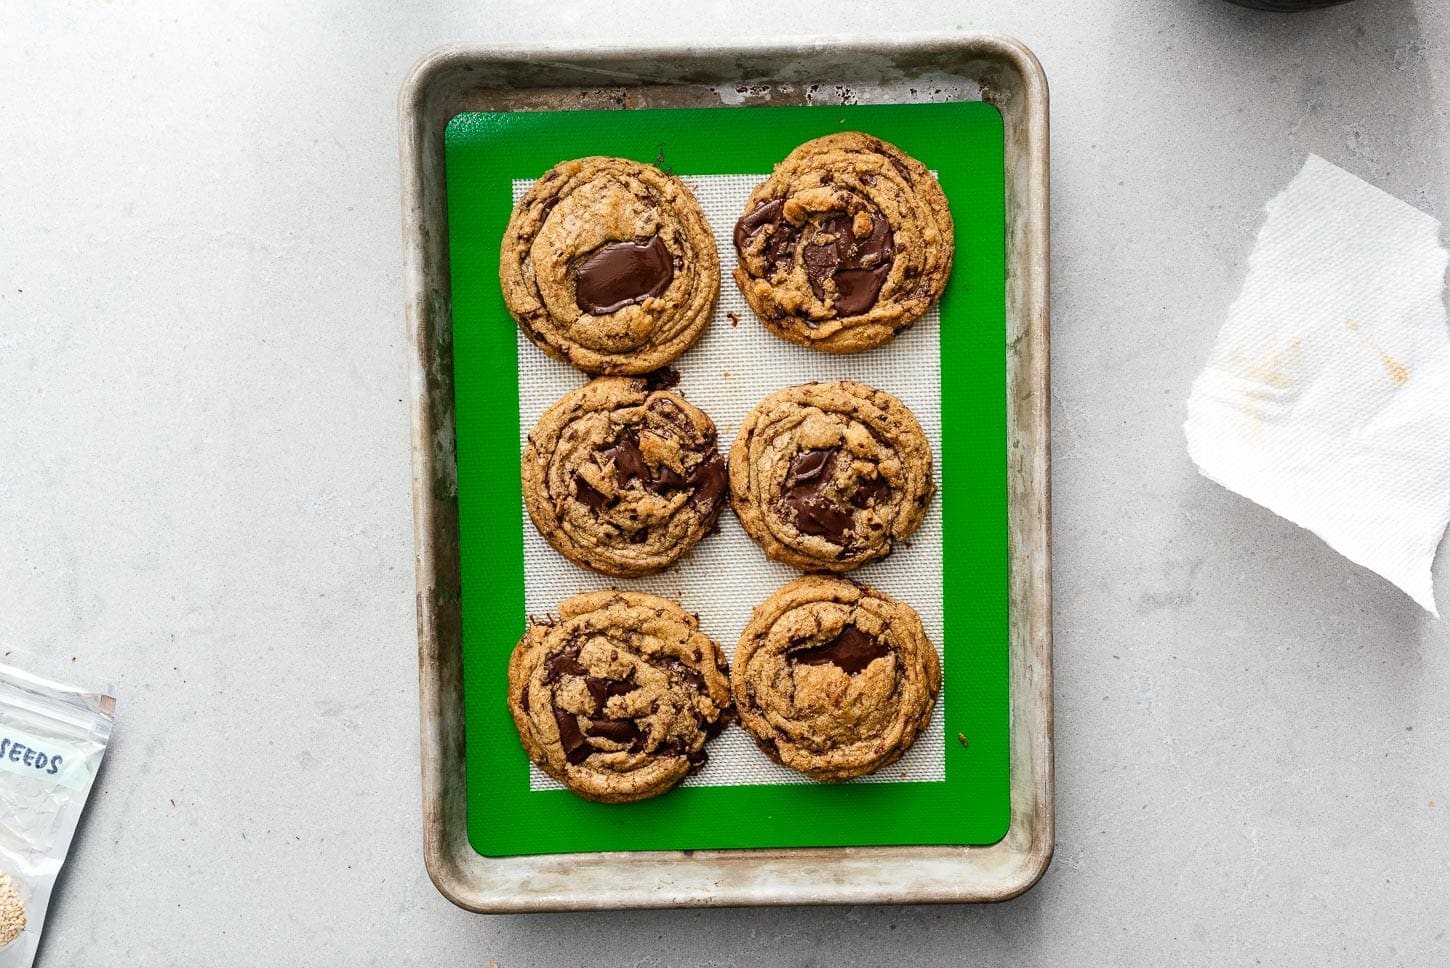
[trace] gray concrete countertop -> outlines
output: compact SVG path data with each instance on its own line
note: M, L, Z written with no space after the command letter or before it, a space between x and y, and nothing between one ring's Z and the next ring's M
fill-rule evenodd
M1450 633L1387 583L1340 558L1311 535L1200 478L1186 457L1180 428L1187 393L1240 282L1261 209L1313 151L1443 219L1450 211L1450 7L1433 0L1362 0L1318 14L1267 16L1211 0L1040 0L1034 3L768 0L439 4L83 1L0 5L0 650L26 669L114 692L120 701L117 735L47 924L41 965L602 966L1442 964L1448 961ZM1039 54L1052 85L1054 450L1058 850L1045 880L1005 906L711 911L488 918L457 911L430 886L420 859L416 670L395 97L406 69L443 41L733 40L831 31L877 33L983 27L1018 36ZM1441 557L1439 602L1450 608L1450 562Z

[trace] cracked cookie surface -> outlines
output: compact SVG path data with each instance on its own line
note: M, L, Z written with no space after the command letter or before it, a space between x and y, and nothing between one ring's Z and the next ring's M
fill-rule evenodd
M705 744L725 725L731 712L728 668L722 650L699 629L697 619L673 601L639 592L606 591L579 595L559 605L559 617L531 624L511 655L508 678L508 705L525 752L540 768L580 796L602 802L624 802L654 797L669 790L706 761Z
M843 573L885 556L921 524L934 490L930 444L909 409L892 394L852 381L839 381L790 387L768 396L746 416L732 450L729 472L733 506L743 527L770 557L805 571Z
M937 180L923 164L884 141L859 132L841 132L800 144L752 193L733 233L739 263L733 274L744 297L769 330L792 342L833 353L854 353L880 345L923 316L944 292L954 252L953 225L947 201Z
M940 661L913 608L882 593L844 579L810 575L789 583L756 608L737 646L731 674L733 696L740 721L770 758L817 780L840 781L871 773L897 760L929 723L941 683Z
M544 413L531 431L522 456L522 485L526 508L536 528L556 550L576 563L612 577L637 577L663 571L712 530L727 499L727 468L717 448L716 427L707 415L661 384L676 378L672 371L643 378L603 377L569 393Z
M562 162L543 175L515 206L501 245L500 280L507 308L528 338L550 355L589 373L635 375L655 370L678 357L704 334L719 291L719 263L713 237L698 203L683 182L653 166L626 159L598 156Z

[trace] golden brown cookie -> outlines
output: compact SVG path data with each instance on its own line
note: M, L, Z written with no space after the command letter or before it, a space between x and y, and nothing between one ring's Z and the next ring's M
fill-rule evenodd
M514 208L501 247L500 276L505 302L526 336L547 353L590 373L635 375L650 372L674 360L700 338L708 324L719 290L719 264L712 233L693 195L680 180L652 166L624 159L600 156L562 162L541 177Z
M770 557L806 571L842 573L888 555L896 542L907 538L921 523L934 490L930 444L908 407L891 394L851 380L790 387L770 395L746 416L732 450L729 470L733 505L742 526Z
M717 450L716 428L708 416L662 385L678 378L671 370L645 378L603 377L569 393L543 414L529 436L522 458L522 484L526 507L537 529L556 550L576 563L613 577L637 577L665 570L713 528L727 497L727 465Z
M854 353L880 345L923 316L944 291L954 256L953 224L946 199L935 177L918 161L891 145L864 133L841 132L810 141L793 150L752 193L733 234L739 262L733 276L747 301L769 329L789 341L833 353Z
M817 780L840 781L867 774L897 760L929 723L941 683L940 662L914 609L879 592L845 579L811 576L793 580L757 607L739 642L731 674L732 692L740 721L770 758Z
M700 631L696 618L672 601L644 593L610 591L581 594L560 604L558 618L531 624L511 655L508 677L508 702L523 748L538 767L582 797L606 803L646 799L668 791L706 761L705 743L725 725L731 708L728 670L721 648Z

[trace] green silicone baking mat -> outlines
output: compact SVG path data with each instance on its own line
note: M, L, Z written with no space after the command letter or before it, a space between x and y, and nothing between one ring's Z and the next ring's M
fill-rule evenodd
M468 831L473 848L488 856L630 850L994 843L1009 824L1007 507L1003 130L998 110L982 102L927 104L461 114L450 121L445 138L450 251L462 600ZM732 546L739 523L722 515L722 534L707 537L679 566L652 580L602 580L547 556L523 513L518 467L522 435L541 406L586 380L520 338L503 302L498 279L499 247L516 193L558 161L589 155L614 155L660 165L687 179L712 221L722 264L722 304L706 337L676 363L684 375L679 390L717 420L723 451L739 426L720 412L745 410L772 388L808 379L859 378L903 396L933 438L939 490L931 516L908 548L851 575L916 605L943 654L944 687L931 729L902 760L868 779L833 785L808 782L765 760L734 725L711 744L712 763L685 785L653 800L615 806L585 802L533 771L517 740L505 701L507 661L529 614L552 610L557 601L536 601L542 588L561 596L608 585L662 593L701 613L702 629L730 652L744 624L737 618L794 575L751 546L725 561L690 562ZM892 142L937 173L955 222L955 267L939 309L886 347L847 358L815 353L771 337L748 311L725 317L735 256L724 211L798 144L830 132L860 130ZM892 584L905 570L933 576L928 590ZM731 580L769 567L770 583ZM714 755L723 740L734 753Z

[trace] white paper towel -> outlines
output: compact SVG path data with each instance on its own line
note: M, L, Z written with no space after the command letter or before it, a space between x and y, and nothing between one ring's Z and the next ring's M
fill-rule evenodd
M1269 202L1242 291L1229 312L1206 368L1192 386L1185 429L1189 454L1205 476L1317 534L1339 553L1390 580L1436 616L1430 566L1450 516L1450 343L1442 294L1447 255L1439 240L1438 221L1312 154L1285 190Z
M782 340L767 331L750 310L730 275L735 265L733 227L751 192L766 174L684 176L711 226L721 262L721 291L710 326L700 342L672 364L682 375L678 391L716 422L721 452L726 454L746 414L771 391L813 380L853 379L893 392L914 412L936 455L941 453L939 311L935 306L921 322L869 353L829 355ZM622 587L675 599L700 617L702 627L730 657L755 605L800 573L786 565L769 561L728 511L720 516L720 533L707 536L677 564L658 575L637 579L609 578L578 567L554 551L534 528L521 503L520 522L524 538L525 604L529 614L556 612L558 602L585 591ZM940 649L943 638L941 505L944 499L939 460L933 464L938 491L920 528L886 560L865 566L850 575L912 605L921 616L927 635ZM744 730L732 725L711 741L707 765L683 782L689 787L815 782L764 757ZM587 382L586 375L546 355L519 333L520 446L541 414L563 394ZM944 658L944 686L937 713L913 746L893 765L854 783L945 781L945 732L941 713L952 670ZM531 789L556 789L560 785L531 764ZM534 183L532 178L512 182L515 202Z

